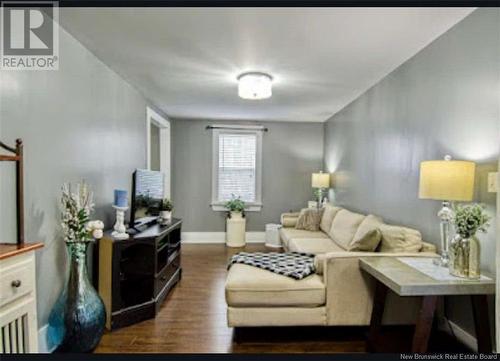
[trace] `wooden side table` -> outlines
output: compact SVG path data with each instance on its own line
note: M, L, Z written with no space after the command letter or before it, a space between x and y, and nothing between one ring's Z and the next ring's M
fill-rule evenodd
M428 343L437 303L440 297L455 295L469 295L472 301L473 309L473 314L478 344L478 352L485 353L492 352L492 343L489 324L488 312L487 295L495 293L495 281L491 279L483 280L463 280L459 278L452 280L438 280L427 275L395 257L368 257L360 259L360 268L375 278L376 282L374 300L368 339L368 347L373 350L380 334L383 315L387 293L389 289L401 297L418 296L423 298L416 325L412 343L412 352L423 353L427 352Z

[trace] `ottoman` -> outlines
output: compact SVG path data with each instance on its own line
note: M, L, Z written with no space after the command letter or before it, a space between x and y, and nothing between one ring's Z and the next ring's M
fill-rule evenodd
M326 312L325 308L326 298L326 291L322 276L315 274L309 276L301 280L297 280L262 269L244 264L233 264L228 272L225 287L225 293L227 308L228 325L232 327L251 326L273 326L326 325Z

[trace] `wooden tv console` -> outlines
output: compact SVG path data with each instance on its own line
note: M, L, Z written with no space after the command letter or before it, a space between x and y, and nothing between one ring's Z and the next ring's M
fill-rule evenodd
M111 330L126 326L147 319L155 317L168 293L181 278L182 269L180 264L181 256L181 229L182 221L174 218L167 226L155 224L125 240L114 240L109 233L94 246L93 276L94 284L104 302L106 309L106 328Z

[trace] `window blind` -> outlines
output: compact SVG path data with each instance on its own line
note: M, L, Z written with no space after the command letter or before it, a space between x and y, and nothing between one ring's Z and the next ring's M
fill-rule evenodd
M218 201L223 202L231 199L233 195L240 198L246 202L254 202L256 198L256 164L257 138L256 134L247 134L221 133L219 137L218 192Z

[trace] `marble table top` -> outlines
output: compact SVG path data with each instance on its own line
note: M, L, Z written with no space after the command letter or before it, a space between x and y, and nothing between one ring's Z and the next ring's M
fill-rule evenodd
M490 278L475 280L467 280L458 277L452 280L441 280L433 278L406 263L402 262L396 257L361 257L359 261L361 269L368 273L400 296L417 296L440 295L462 295L485 294L495 294L495 280Z

